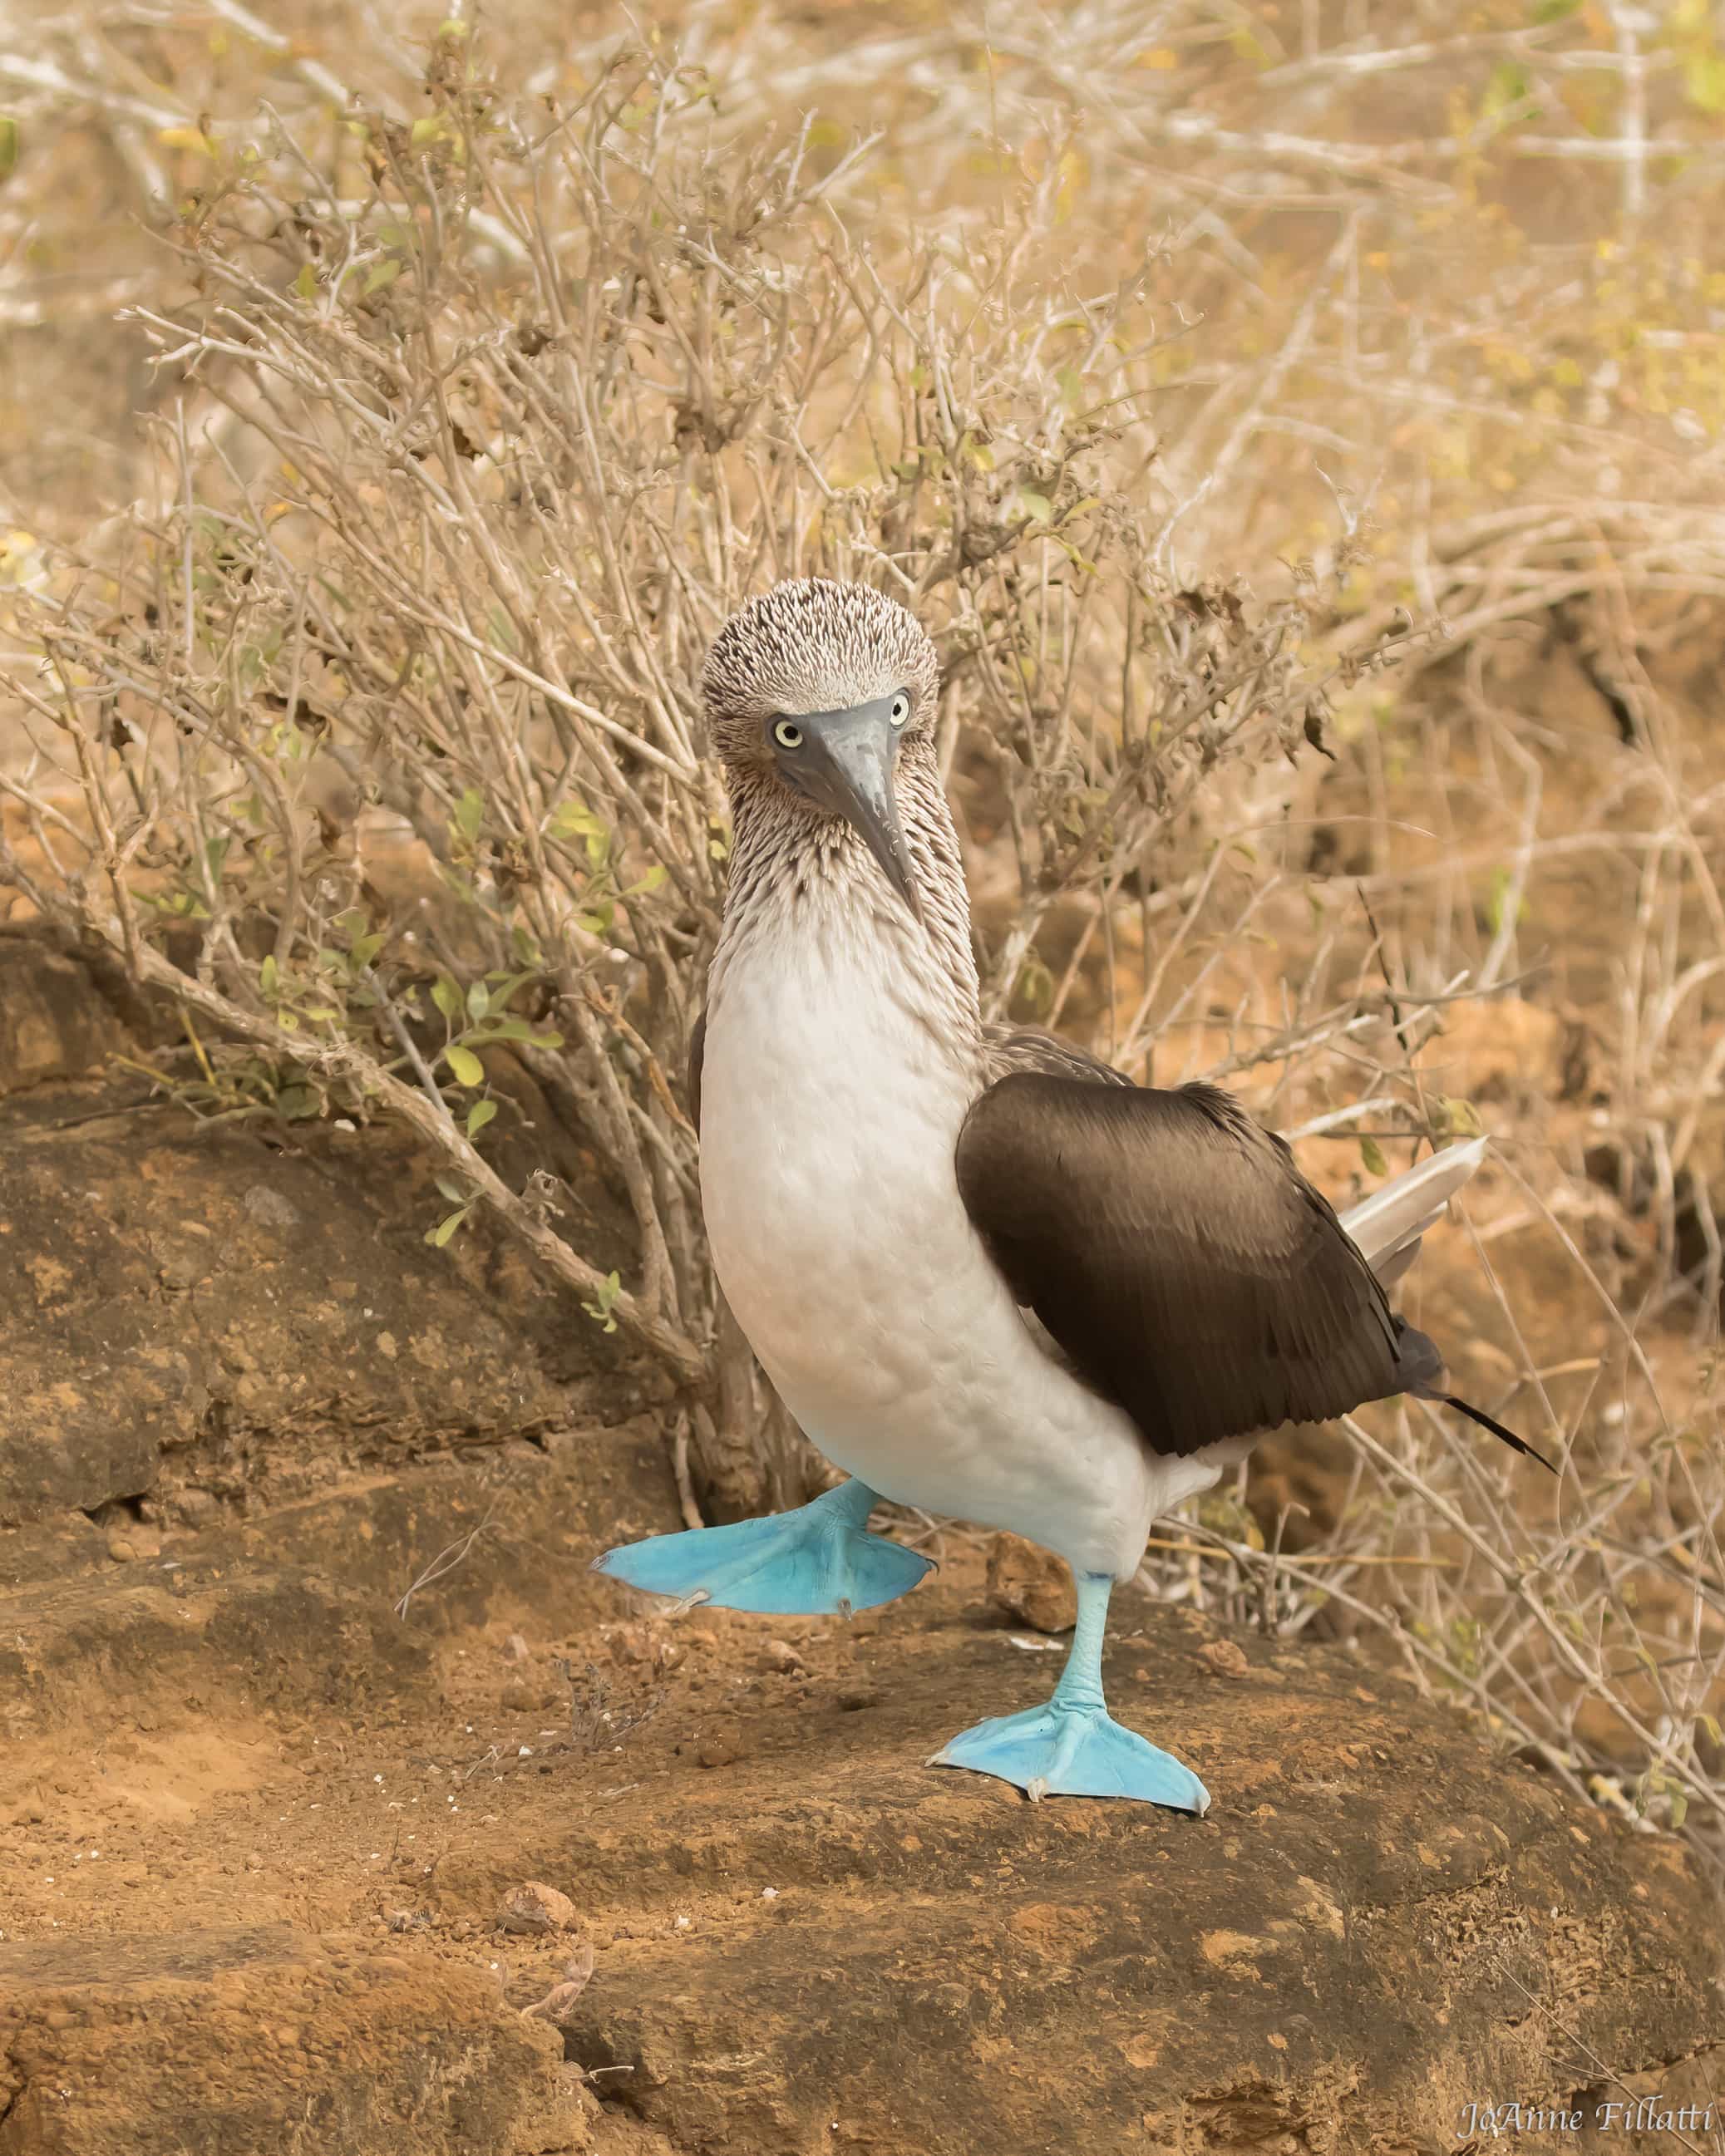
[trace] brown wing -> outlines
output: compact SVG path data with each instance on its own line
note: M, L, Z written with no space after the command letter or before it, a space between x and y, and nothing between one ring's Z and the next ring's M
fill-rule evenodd
M995 1082L970 1109L956 1150L958 1184L968 1214L1020 1305L1033 1312L1084 1381L1127 1412L1154 1451L1175 1455L1289 1420L1322 1420L1414 1382L1413 1345L1430 1346L1394 1317L1384 1291L1327 1201L1299 1173L1284 1142L1260 1127L1230 1096L1204 1084L1166 1091L1021 1070Z
M1135 1082L1106 1062L1073 1043L1037 1028L991 1023L983 1026L984 1067L991 1081L1018 1071L1028 1071L1129 1087Z
M685 1087L689 1118L699 1138L701 1121L701 1091L704 1060L705 1035L706 1028L706 1012L704 1007L695 1023L689 1045Z

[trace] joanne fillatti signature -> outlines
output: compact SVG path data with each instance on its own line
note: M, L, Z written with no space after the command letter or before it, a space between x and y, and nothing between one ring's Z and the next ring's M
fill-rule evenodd
M1662 2097L1599 2099L1589 2107L1539 2105L1517 2101L1496 2103L1472 2101L1462 2105L1455 2139L1462 2143L1531 2133L1579 2134L1589 2127L1599 2132L1638 2133L1712 2132L1715 2125L1715 2104L1674 2104Z

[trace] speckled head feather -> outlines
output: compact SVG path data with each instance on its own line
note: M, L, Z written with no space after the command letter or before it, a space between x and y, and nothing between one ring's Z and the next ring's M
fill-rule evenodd
M809 578L782 583L746 604L724 624L709 654L702 685L711 742L724 766L734 819L724 924L711 981L715 1006L746 948L829 947L869 937L892 957L891 972L898 993L954 1053L978 1053L978 986L959 844L943 792L933 732L938 685L938 664L930 639L904 607L865 585ZM902 690L911 698L893 775L893 788L925 914L920 925L892 891L863 839L845 819L811 802L786 782L768 743L773 720L852 710Z
M710 650L703 677L704 700L714 750L729 770L765 770L772 765L765 723L774 717L848 709L902 688L911 693L912 710L906 735L925 732L934 722L939 669L933 645L915 618L901 605L864 584L810 578L782 582L747 603L726 621Z

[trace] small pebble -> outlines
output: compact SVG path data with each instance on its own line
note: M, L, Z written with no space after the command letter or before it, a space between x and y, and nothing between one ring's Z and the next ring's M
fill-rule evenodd
M105 1547L110 1558L117 1563L141 1561L159 1556L162 1548L162 1537L158 1532L141 1523L133 1523L123 1528L113 1529L106 1537Z
M1249 1675L1250 1666L1248 1659L1238 1644L1230 1639L1219 1638L1205 1643L1199 1650L1199 1657L1218 1674L1230 1678L1240 1678Z

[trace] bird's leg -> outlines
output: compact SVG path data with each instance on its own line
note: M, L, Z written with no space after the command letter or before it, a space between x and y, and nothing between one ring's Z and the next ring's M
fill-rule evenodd
M645 1591L676 1598L685 1604L701 1603L761 1614L850 1614L886 1603L909 1591L933 1568L932 1560L865 1530L877 1494L854 1478L794 1512L657 1537L607 1551L592 1568Z
M1051 1794L1135 1799L1201 1815L1209 1808L1209 1792L1188 1767L1112 1721L1106 1711L1101 1675L1101 1652L1112 1579L1106 1574L1076 1574L1078 1618L1070 1650L1056 1687L1045 1707L988 1720L953 1738L929 1763L966 1768L1014 1783L1035 1800Z

